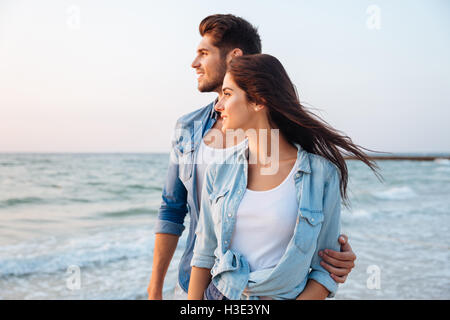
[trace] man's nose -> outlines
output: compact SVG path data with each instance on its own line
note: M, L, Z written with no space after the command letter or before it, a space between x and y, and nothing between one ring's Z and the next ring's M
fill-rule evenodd
M198 58L195 58L192 63L191 66L192 68L196 68L200 67L200 63L198 62Z

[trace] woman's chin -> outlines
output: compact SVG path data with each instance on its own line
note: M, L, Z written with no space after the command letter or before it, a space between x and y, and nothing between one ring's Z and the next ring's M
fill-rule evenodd
M222 125L221 129L223 133L226 133L226 130L229 129L229 128L226 123L226 119L223 119L222 121Z

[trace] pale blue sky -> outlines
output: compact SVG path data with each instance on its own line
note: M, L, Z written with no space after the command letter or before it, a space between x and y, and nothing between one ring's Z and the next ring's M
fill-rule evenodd
M264 52L276 56L284 65L298 89L301 101L320 109L320 115L336 128L348 134L357 143L368 148L393 152L450 152L450 2L445 0L413 1L184 1L39 0L0 0L0 151L66 152L165 152L169 150L171 132L176 119L183 114L204 106L215 98L215 94L206 94L197 92L195 72L190 66L199 40L198 24L205 16L215 13L231 13L244 17L259 28ZM367 23L373 15L366 10L373 4L379 9L379 29L369 28Z

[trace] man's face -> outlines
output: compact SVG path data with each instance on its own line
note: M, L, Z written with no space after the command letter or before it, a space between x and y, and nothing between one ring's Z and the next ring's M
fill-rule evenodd
M206 34L200 42L197 48L197 54L191 66L195 69L198 76L198 90L201 92L217 92L220 94L222 90L222 85L226 70L226 61L225 57L222 57L219 49L213 45L210 35Z

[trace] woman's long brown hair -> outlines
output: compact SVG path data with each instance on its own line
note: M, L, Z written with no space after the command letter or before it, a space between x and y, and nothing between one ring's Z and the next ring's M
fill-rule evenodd
M348 204L347 200L348 169L341 149L347 157L351 155L370 167L379 178L378 167L361 149L373 151L354 144L350 138L333 128L319 117L305 108L300 102L294 86L280 61L271 55L263 54L255 54L236 57L232 59L228 66L228 70L234 81L246 93L248 101L266 106L268 110L269 121L273 127L279 129L288 141L297 143L308 152L322 156L331 162L338 168L340 175L340 192L345 204Z

